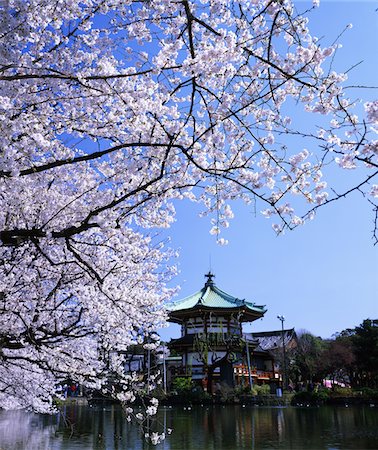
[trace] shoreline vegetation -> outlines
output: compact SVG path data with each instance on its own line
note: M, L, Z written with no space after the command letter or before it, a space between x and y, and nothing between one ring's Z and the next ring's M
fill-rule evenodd
M166 395L163 391L158 391L155 395L159 400L160 405L166 406L185 405L183 406L198 405L218 405L265 406L286 406L304 407L330 405L338 406L367 405L371 407L378 407L378 389L373 389L365 388L357 390L353 390L348 388L336 388L333 390L322 387L313 391L305 390L298 392L285 392L278 396L263 391L257 392L255 387L252 392L238 388L234 389L229 387L214 395L210 395L197 387L181 392L174 391ZM56 405L60 407L67 404L90 405L94 405L106 403L117 403L116 401L107 397L94 395L89 397L69 397L63 400L57 398ZM144 403L145 397L141 396L136 403ZM258 389L263 386L257 386Z

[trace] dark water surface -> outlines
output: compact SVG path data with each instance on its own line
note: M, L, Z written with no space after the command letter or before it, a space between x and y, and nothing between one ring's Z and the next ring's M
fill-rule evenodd
M358 449L378 449L378 407L328 407L314 408L234 406L194 407L189 410L182 407L167 408L161 407L158 416L158 421L152 424L150 428L162 431L172 428L173 432L164 442L156 446L146 444L142 438L142 431L136 426L128 423L118 406L97 407L93 408L75 405L65 407L63 413L53 416L45 416L19 411L0 411L0 450L78 450L165 449L180 450L191 449L195 450L252 449L327 449L331 450ZM74 427L67 426L70 422Z

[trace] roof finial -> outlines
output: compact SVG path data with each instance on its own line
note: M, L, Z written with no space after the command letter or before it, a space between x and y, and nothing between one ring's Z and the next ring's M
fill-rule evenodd
M205 284L206 288L208 286L213 286L214 284L213 278L216 276L210 271L204 276L208 279L207 280Z

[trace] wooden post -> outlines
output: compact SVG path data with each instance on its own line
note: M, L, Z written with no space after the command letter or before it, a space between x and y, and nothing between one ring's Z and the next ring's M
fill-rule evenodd
M248 340L246 338L246 342L247 360L248 369L249 379L250 389L252 389L253 385L253 381L251 371L250 356L248 344Z

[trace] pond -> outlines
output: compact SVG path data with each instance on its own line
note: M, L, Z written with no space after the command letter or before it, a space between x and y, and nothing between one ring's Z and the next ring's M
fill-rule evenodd
M152 426L161 432L170 428L174 430L163 443L156 446L147 443L142 439L140 427L128 423L118 406L92 407L72 405L65 407L61 413L54 416L38 415L21 411L0 411L0 450L7 450L126 450L162 449L166 450L281 449L327 449L331 450L358 449L378 449L378 407L325 407L315 408L232 406L195 406L190 409L182 407L161 407L156 422Z

